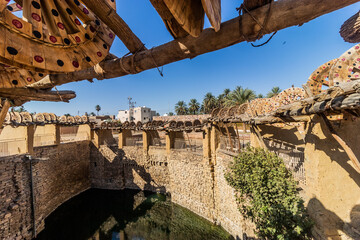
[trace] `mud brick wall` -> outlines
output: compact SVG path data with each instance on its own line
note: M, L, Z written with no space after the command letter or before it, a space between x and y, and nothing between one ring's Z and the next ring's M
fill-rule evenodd
M35 215L37 232L41 231L44 226L44 219L60 205L69 199L90 187L89 169L89 164L90 150L89 141L83 141L64 144L53 146L39 147L35 148L33 157L42 159L33 161L33 182L35 201ZM0 158L0 239L31 239L33 235L33 226L31 205L30 168L29 161L25 159L25 155L14 155Z

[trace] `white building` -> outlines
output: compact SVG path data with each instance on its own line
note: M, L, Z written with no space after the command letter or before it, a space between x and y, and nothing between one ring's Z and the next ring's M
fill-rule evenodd
M152 111L151 108L149 108L144 106L142 107L131 108L130 110L119 110L117 117L117 119L121 121L122 122L128 121L132 121L136 122L140 121L144 123L150 121L152 121L153 116L156 116L156 111Z

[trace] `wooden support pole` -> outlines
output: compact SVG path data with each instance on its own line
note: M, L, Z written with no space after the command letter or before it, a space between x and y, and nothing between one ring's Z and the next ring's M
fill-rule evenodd
M24 102L29 101L51 101L60 102L58 101L68 102L72 99L76 97L76 95L74 91L51 91L43 90L28 88L8 88L6 89L0 89L0 97L8 98L11 99L15 100L15 105L22 105Z
M105 61L99 64L104 73L100 79L114 78L126 75L130 72L139 72L182 60L188 58L193 58L199 55L225 48L238 43L245 41L244 36L251 36L257 34L261 29L249 14L244 14L241 19L237 17L221 24L220 31L216 32L210 28L205 30L196 38L189 36L175 40L152 49L140 52L134 56L124 57L122 60L116 59ZM312 20L320 16L358 2L360 0L344 0L340 1L328 0L279 0L272 3L271 11L266 28L269 31L261 31L263 35L286 28L299 25ZM95 78L99 77L94 68L88 69L70 73L52 74L36 83L29 85L36 88L47 88L71 82ZM267 15L269 7L267 4L252 11L251 12L252 16L262 23ZM240 23L243 30L241 34L239 28Z
M228 125L226 124L224 125L226 130L230 146L231 150L229 151L233 151L234 148L230 132L228 128Z
M149 149L151 139L150 132L148 131L144 131L142 132L143 140L143 150L147 153Z
M266 150L268 150L268 149L263 139L259 130L258 125L257 127L254 123L251 127L252 132L255 134L259 142L259 144L261 147L262 148Z
M212 124L211 131L211 141L210 139L211 154L212 164L215 165L216 163L216 152L219 146L220 140L219 130L217 126L213 125Z
M137 36L133 33L129 27L121 17L117 14L115 9L114 9L104 0L83 0L82 2L95 14L99 17L101 21L105 23L119 38L129 50L132 54L145 49L144 45Z
M6 115L7 114L9 109L11 105L10 101L7 99L5 99L3 104L1 108L0 117L0 127L2 127L2 125L5 119Z
M211 158L211 148L210 144L211 136L211 130L210 128L206 128L204 132L203 130L203 155L204 159L206 159L210 160Z
M320 115L324 121L329 130L331 134L334 138L344 150L350 159L353 164L356 171L360 173L360 163L358 159L352 150L341 137L340 137L332 126L330 122L325 115L326 114L321 113Z
M174 147L175 137L175 132L173 132L169 131L171 132L166 132L165 138L166 142L166 150L167 154L170 154L171 153L171 149L175 148Z
M54 124L55 132L54 131L55 137L55 145L60 145L61 141L60 130L60 125L56 124Z
M26 144L26 153L30 154L30 155L34 154L34 143L35 127L37 126L33 125L28 125L30 126L25 126L26 130L26 134L25 138Z

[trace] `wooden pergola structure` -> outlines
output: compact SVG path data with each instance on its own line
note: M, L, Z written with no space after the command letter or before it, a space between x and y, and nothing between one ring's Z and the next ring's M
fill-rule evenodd
M15 0L15 4L9 4L9 0L1 0L0 5L0 60L0 92L1 102L0 125L1 125L10 106L18 106L28 101L68 101L76 96L73 91L57 91L56 86L75 81L89 80L96 78L100 80L134 74L171 63L221 49L245 41L255 41L263 36L288 27L300 25L320 16L358 2L358 0L344 0L340 1L326 0L245 0L240 7L242 14L226 22L221 22L221 0L149 0L161 17L174 40L159 46L147 50L144 44L117 13L114 0ZM108 52L116 34L131 53L121 58L116 57ZM213 26L208 29L203 29L205 15ZM14 11L22 11L22 18L15 16Z

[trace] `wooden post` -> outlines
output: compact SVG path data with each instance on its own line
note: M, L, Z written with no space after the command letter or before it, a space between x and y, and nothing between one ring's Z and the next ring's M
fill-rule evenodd
M174 147L175 133L176 132L166 132L165 139L166 137L166 150L167 154L170 154L171 153L171 149L175 148Z
M217 126L213 125L212 124L211 131L211 135L210 133L211 139L210 138L211 155L213 164L216 164L216 151L218 148L220 140L219 137L219 131Z
M35 129L35 125L30 125L25 127L26 129L26 134L25 138L26 144L26 153L31 154L29 155L34 154L34 139Z
M206 128L204 132L203 130L203 154L204 160L206 159L210 160L211 158L211 141L210 143L211 137L211 130L210 128Z
M143 148L146 153L148 152L150 144L151 139L150 132L148 131L144 131L142 132L143 138Z
M2 125L5 119L7 113L11 105L10 101L7 99L6 98L1 109L0 116L0 127L2 127Z
M119 38L129 50L130 52L135 53L145 49L144 45L137 36L133 33L129 27L125 22L107 2L103 0L82 0L88 8L100 18L100 20L104 22Z
M253 124L251 127L252 135L253 133L255 137L256 136L257 139L260 147L266 150L268 150L266 145L262 137L258 127L257 125Z
M60 145L61 140L60 131L60 125L56 124L54 125L55 127L55 143L53 144L57 145Z

